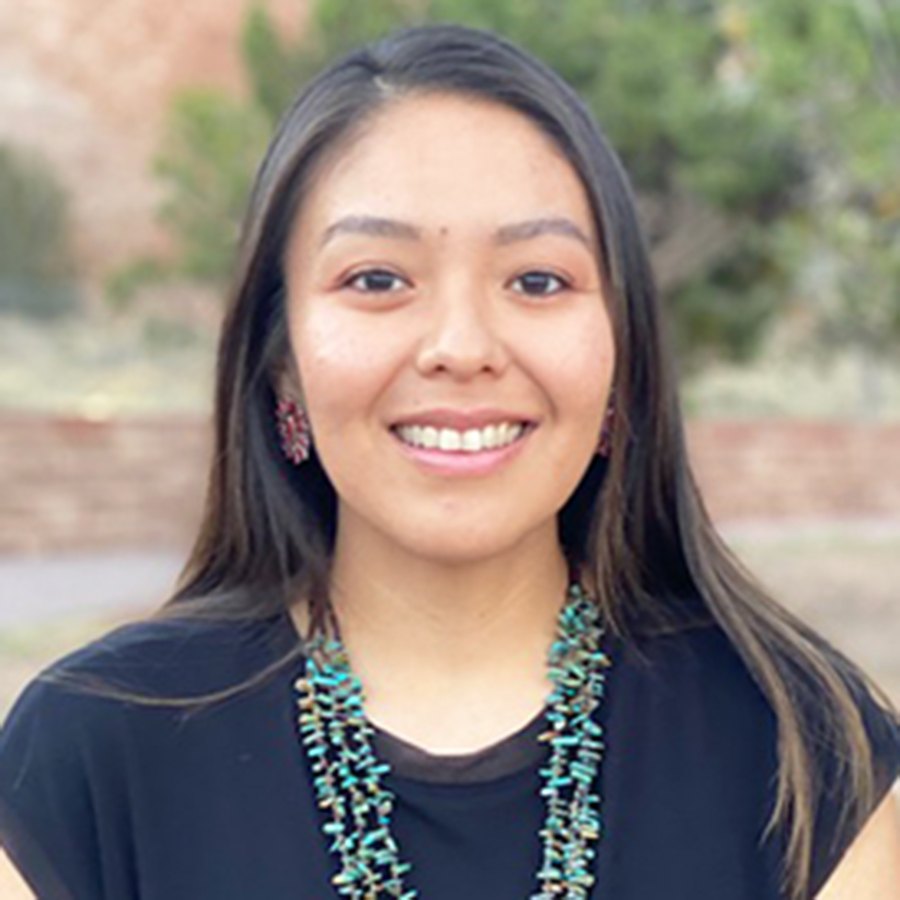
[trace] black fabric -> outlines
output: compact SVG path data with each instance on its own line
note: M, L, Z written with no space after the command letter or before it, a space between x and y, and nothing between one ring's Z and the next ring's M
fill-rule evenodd
M192 715L163 705L153 707L88 696L39 680L24 690L0 734L0 840L43 900L329 900L334 866L327 850L296 728L294 683L302 662L257 689ZM630 900L780 900L781 836L760 843L773 800L776 763L773 714L721 632L711 627L645 641L640 648L612 642L606 700L598 714L608 746L601 772L605 832L598 850L594 898ZM521 745L538 726L538 722L485 754L508 762L491 774L456 759L453 775L434 777L441 760L424 761L388 735L379 740L396 764L388 782L396 794L395 831L423 900L523 900L534 892L543 809L538 794L540 760ZM248 676L297 639L287 615L254 624L141 623L125 627L54 665L51 672L76 671L161 697L220 689ZM900 770L900 730L862 693L860 699L875 745L880 797ZM823 794L817 829L814 888L821 887L854 835L839 829L833 799Z
M470 754L433 754L375 726L373 744L377 757L389 763L393 772L405 778L433 783L454 784L477 783L495 780L514 773L531 765L538 765L544 759L545 748L538 739L547 729L546 714L542 712L514 734L491 746Z

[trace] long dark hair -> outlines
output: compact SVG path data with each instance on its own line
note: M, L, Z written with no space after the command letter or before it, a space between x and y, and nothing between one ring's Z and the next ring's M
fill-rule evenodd
M616 350L616 420L609 460L594 460L559 517L560 540L570 560L581 568L613 629L627 640L655 630L684 627L698 612L724 631L772 706L778 722L780 765L777 799L770 827L781 826L787 835L787 879L794 897L807 895L818 782L808 710L817 709L837 759L845 760L846 815L859 824L874 801L871 754L851 686L866 680L848 661L767 596L731 555L712 526L690 470L674 373L661 323L656 289L627 177L584 103L554 72L513 45L489 33L448 25L405 29L349 54L314 79L284 116L261 167L247 212L232 296L221 335L216 392L214 450L202 526L177 591L160 616L259 618L274 615L296 602L308 602L314 628L321 624L327 600L336 511L335 493L316 457L297 469L281 458L273 417L276 384L288 360L283 263L287 236L320 165L361 133L381 109L410 93L450 92L502 104L530 118L564 154L585 186L600 237ZM271 667L271 672L303 652L299 646Z

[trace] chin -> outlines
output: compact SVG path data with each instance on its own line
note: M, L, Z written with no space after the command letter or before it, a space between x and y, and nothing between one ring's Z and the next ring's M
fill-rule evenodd
M504 554L513 548L507 546L499 546L495 548L487 547L483 544L474 544L470 542L460 542L460 544L448 544L444 542L433 545L410 547L408 551L423 562L450 568L469 566L485 563Z
M431 532L421 528L407 540L401 542L406 553L422 561L449 567L470 566L513 555L535 545L544 538L557 541L557 527L555 518L550 528L525 529L513 532L460 527L455 529L439 528Z
M373 553L398 560L405 558L415 563L457 567L477 564L504 557L511 558L518 553L530 553L539 547L558 542L558 527L555 506L535 508L512 510L507 498L501 504L480 502L473 498L468 504L429 502L425 508L413 505L406 509L394 508L392 516L385 516L385 506L372 510L369 516L359 507L343 506L339 514L339 539L349 551L353 547L367 558Z

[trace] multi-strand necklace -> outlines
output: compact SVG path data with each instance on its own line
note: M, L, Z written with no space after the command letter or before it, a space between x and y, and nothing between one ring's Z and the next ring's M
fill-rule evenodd
M373 752L373 726L366 720L362 685L350 668L347 653L339 638L319 635L307 645L305 674L294 683L298 694L300 737L311 767L317 803L327 817L322 830L340 867L332 882L338 893L353 900L378 900L383 897L412 900L420 895L405 882L413 866L403 859L391 828L395 798L383 781L391 768ZM603 634L598 607L575 582L560 612L548 660L548 674L552 687L545 714L548 728L538 739L549 745L549 759L540 771L546 815L539 833L543 849L533 900L586 900L594 880L592 863L601 828L597 780L603 747L602 729L592 716L603 695L605 673L610 661L600 646Z

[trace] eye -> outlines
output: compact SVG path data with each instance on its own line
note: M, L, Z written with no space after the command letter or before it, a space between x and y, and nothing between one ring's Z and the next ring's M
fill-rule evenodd
M352 275L341 285L363 293L388 293L397 291L408 283L398 275L385 269L370 269L357 272Z
M513 291L530 296L551 296L571 287L569 282L553 272L541 270L534 270L522 274L516 277L513 282Z

